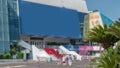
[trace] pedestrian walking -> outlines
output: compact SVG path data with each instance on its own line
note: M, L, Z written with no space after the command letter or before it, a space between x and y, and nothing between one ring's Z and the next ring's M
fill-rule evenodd
M73 58L71 54L69 54L68 57L68 65L71 66L72 64L72 62Z
M62 58L62 63L64 67L67 63L67 56L64 54Z
M62 55L60 55L58 59L57 65L63 64L62 63Z

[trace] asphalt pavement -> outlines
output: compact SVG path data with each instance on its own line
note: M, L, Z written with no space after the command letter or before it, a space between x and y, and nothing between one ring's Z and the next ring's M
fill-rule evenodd
M26 61L24 62L0 62L0 68L88 68L89 66L89 61L73 61L73 62L72 66L65 65L64 67L62 64L59 64L58 66L57 62L40 62L30 61Z

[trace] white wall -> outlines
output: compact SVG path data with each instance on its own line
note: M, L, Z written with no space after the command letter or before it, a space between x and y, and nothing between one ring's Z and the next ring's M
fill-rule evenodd
M100 46L93 46L93 51L99 51L100 50ZM105 50L102 48L101 46L101 50Z

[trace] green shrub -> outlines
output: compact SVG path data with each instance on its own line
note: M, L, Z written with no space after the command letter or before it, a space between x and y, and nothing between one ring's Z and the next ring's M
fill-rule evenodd
M3 57L5 59L11 59L11 55L8 54L4 54Z
M18 52L17 55L18 60L19 59L23 59L24 53L22 52Z
M3 59L3 54L0 54L0 59Z
M7 54L0 54L0 59L11 59L11 55Z
M15 54L16 50L15 52L15 49L10 49L9 53L12 55Z

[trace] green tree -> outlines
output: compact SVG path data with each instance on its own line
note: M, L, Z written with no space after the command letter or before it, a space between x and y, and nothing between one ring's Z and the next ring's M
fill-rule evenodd
M8 52L12 55L10 56L18 55L20 54L16 54L20 52L21 52L22 48L18 43L20 42L18 41L13 41L10 47L10 51Z
M109 48L104 50L100 57L96 59L96 62L99 63L97 67L98 68L117 68L118 61L116 60L119 58L117 54L115 52L115 48L114 50L112 46L110 47Z
M11 49L15 49L16 52L20 52L22 48L18 43L20 42L18 41L13 41L11 46L10 47Z
M119 68L119 65L118 65L120 62L120 53L119 55L120 49L119 50L120 46L120 41L116 43L118 44L114 47L112 46L107 49L106 49L102 52L100 57L94 59L94 61L91 61L95 64L97 64L96 68Z
M110 26L108 33L109 33L119 38L120 40L120 18L119 20L112 24Z
M107 25L102 26L100 25L96 27L90 30L88 37L89 39L88 40L96 42L101 43L103 48L107 49L109 47L115 45L113 44L119 40L120 39L115 36L111 34L105 32L107 32L109 28Z
M10 52L11 57L12 56L16 53L15 49L10 49L9 54Z
M120 64L120 41L118 41L115 49L115 54L119 56L117 59Z

